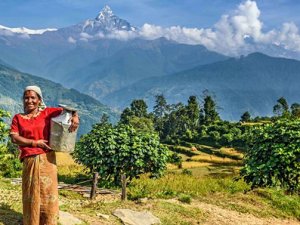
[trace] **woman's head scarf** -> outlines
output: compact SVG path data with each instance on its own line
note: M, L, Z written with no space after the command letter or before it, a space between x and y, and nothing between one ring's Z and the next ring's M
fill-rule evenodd
M39 109L45 109L46 107L46 106L43 99L42 92L40 88L41 87L35 86L28 86L24 89L24 93L27 91L32 91L36 92L39 96L41 100L39 107Z

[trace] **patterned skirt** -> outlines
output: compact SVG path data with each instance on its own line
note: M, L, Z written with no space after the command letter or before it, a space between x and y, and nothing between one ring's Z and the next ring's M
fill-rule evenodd
M57 225L59 208L58 199L58 188L57 173L56 158L54 150L47 153L24 158L23 163L22 186L23 215L23 225Z

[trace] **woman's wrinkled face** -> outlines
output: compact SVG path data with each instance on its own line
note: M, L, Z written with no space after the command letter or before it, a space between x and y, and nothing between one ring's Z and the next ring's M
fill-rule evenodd
M29 90L25 92L23 97L23 101L25 112L29 113L37 109L41 102L41 100L37 94L36 92Z

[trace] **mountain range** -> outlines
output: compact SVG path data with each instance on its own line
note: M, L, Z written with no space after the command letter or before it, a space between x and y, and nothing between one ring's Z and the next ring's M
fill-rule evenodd
M182 44L163 38L148 40L137 35L140 30L127 21L116 16L109 7L105 6L101 12L93 19L89 19L68 27L56 29L46 29L35 31L24 29L11 29L0 25L0 63L37 76L57 82L68 88L74 89L89 95L109 106L119 110L129 105L131 100L138 98L145 99L151 109L156 94L164 94L170 103L181 101L186 101L189 95L200 95L206 89L215 94L221 115L224 119L237 120L244 111L248 111L255 116L271 115L274 104L279 97L284 96L291 102L300 102L299 93L295 85L298 81L299 61L290 59L272 57L259 53L233 58L209 50L203 46ZM262 46L256 47L274 55L287 56L291 54L278 46L266 47Z
M112 111L107 107L91 97L81 93L74 89L65 89L62 85L50 81L40 77L33 76L29 74L23 73L10 67L0 64L0 108L7 110L13 115L17 113L23 112L22 96L24 88L29 85L37 85L41 87L44 99L47 106L56 106L59 104L64 104L76 108L79 112L81 121L78 133L79 136L88 132L94 123L99 122L103 114L107 114L110 118L111 122L116 122L118 119L118 114Z
M115 106L123 104L121 107L126 107L130 102L132 98L139 98L144 99L148 102L148 106L152 108L155 100L153 96L163 93L170 103L174 103L181 102L186 103L189 96L194 95L201 99L203 92L208 90L210 94L214 96L219 107L219 111L223 119L232 120L237 120L245 111L249 111L252 116L269 116L273 114L272 110L278 99L283 96L287 99L290 104L300 101L300 92L299 88L300 76L300 62L296 60L272 57L259 53L253 53L245 57L235 58L230 58L226 60L206 65L196 67L188 70L162 77L154 77L142 80L107 96L111 105Z

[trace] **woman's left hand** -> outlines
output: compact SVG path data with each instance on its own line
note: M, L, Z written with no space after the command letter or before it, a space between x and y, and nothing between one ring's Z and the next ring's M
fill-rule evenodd
M71 124L69 128L69 132L73 132L76 131L77 127L78 129L79 123L79 117L77 113L78 112L74 112L71 119Z

